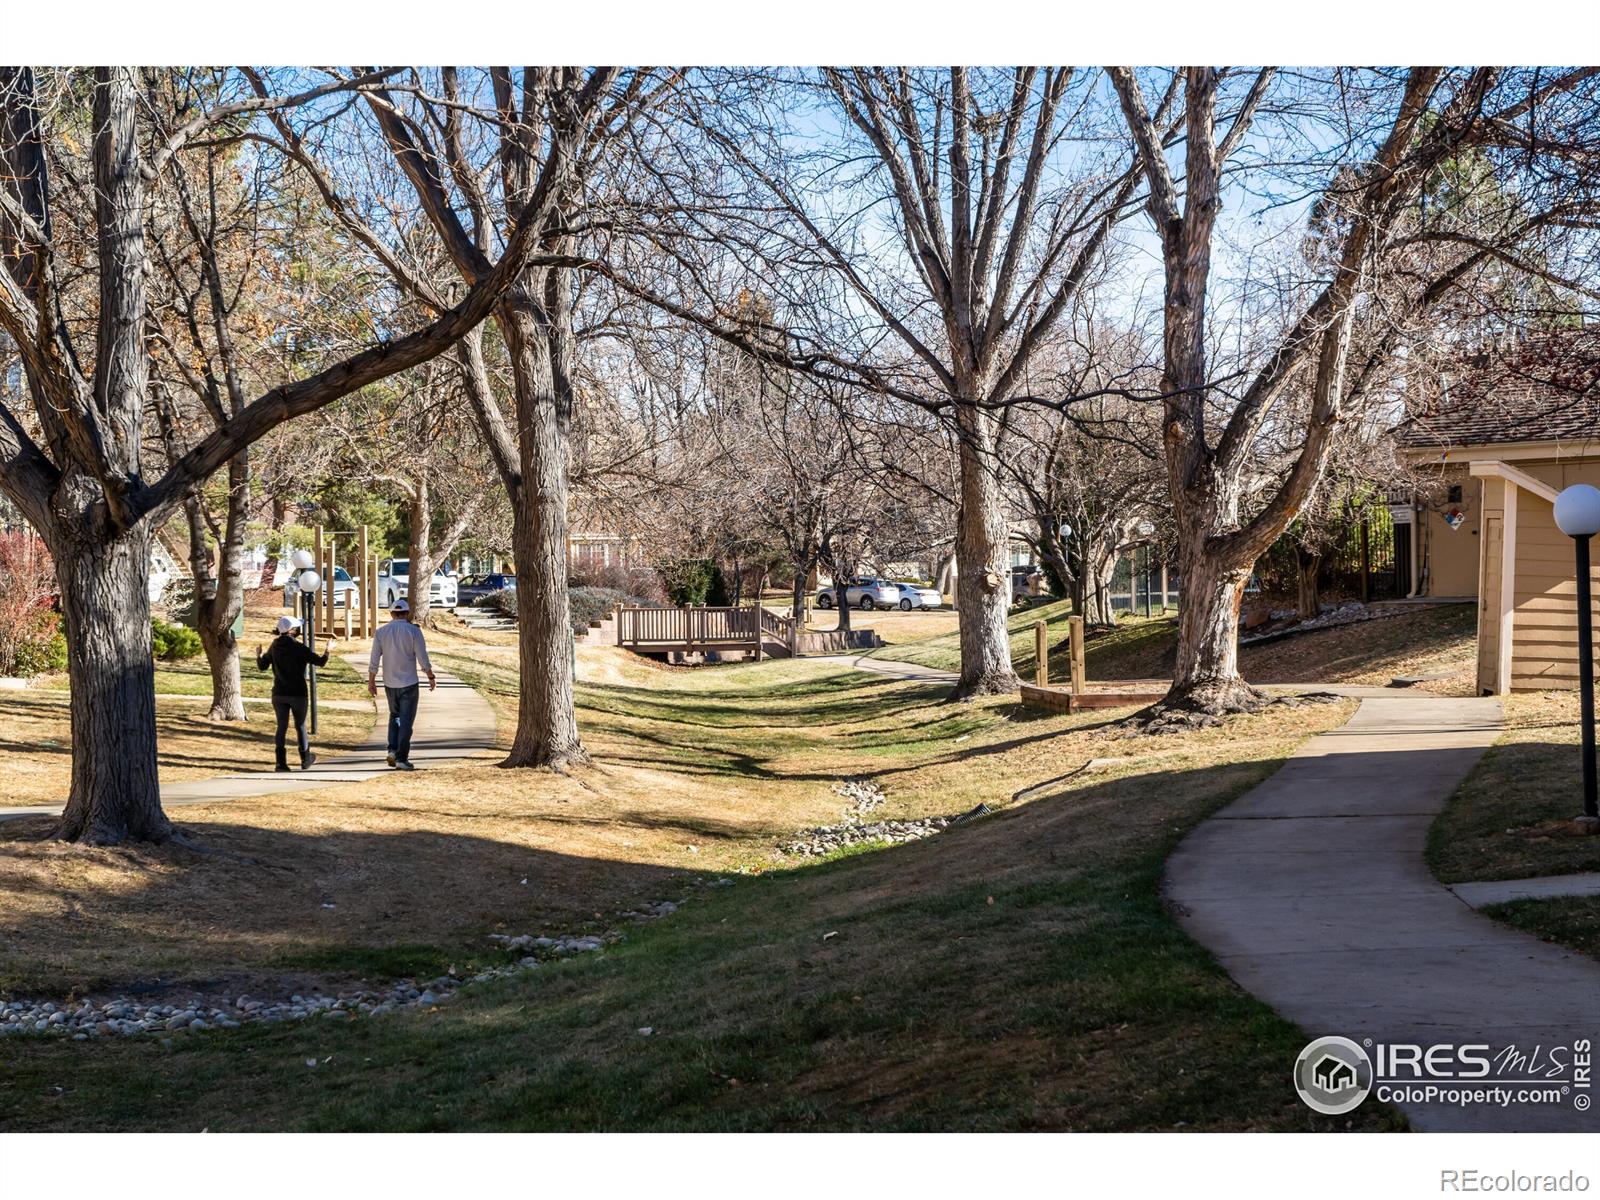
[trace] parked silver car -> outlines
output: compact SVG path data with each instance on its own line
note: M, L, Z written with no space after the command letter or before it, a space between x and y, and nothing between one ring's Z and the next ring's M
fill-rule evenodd
M846 581L845 600L850 606L868 610L879 608L893 608L899 606L901 598L900 586L892 581L875 578L863 578ZM833 608L837 602L835 586L820 588L815 601L817 607L823 609Z

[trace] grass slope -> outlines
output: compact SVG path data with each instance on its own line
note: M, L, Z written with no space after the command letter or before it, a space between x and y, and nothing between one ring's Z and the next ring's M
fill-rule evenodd
M1293 1094L1288 1071L1304 1035L1245 994L1171 921L1158 894L1162 862L1188 827L1271 772L1302 739L1343 719L1333 706L1245 717L1154 746L1104 736L1100 716L1030 717L1004 698L946 707L932 689L792 661L698 671L655 671L583 649L582 718L596 763L565 778L470 767L424 774L379 790L336 789L299 798L320 827L377 822L361 805L381 806L396 826L349 846L338 913L376 891L378 906L407 899L360 877L392 837L413 869L410 903L384 933L375 919L362 942L370 956L465 952L492 927L535 933L663 895L692 897L675 917L636 928L605 951L484 989L437 1009L376 1020L102 1043L0 1040L0 1127L68 1129L1092 1129L1385 1127L1395 1118L1376 1106L1333 1121L1310 1114ZM771 847L782 831L837 818L842 801L828 787L844 774L867 775L888 790L885 816L960 811L983 799L1001 812L922 843L789 865ZM217 909L216 967L254 942L309 927L295 904L280 903L244 937L227 938L228 908ZM515 702L510 669L461 661L503 712ZM203 817L203 831L231 819L234 844L249 849L262 819L239 810ZM726 887L694 888L684 868L748 872ZM208 861L172 861L159 870L225 885ZM328 929L312 940L335 965L361 961ZM407 830L433 829L432 852L405 855ZM469 838L497 849L444 862L447 850ZM331 881L313 865L310 881L283 878L291 897ZM460 920L425 922L418 910L450 910ZM169 906L146 905L142 920L170 920ZM75 897L95 928L92 888Z
M1399 615L1337 628L1308 632L1267 643L1240 647L1240 668L1248 679L1262 683L1314 682L1385 685L1398 675L1450 672L1452 677L1424 685L1427 689L1471 695L1476 613L1472 604L1410 609ZM1129 617L1111 627L1091 629L1086 635L1085 664L1090 681L1171 679L1178 624L1173 616ZM1011 615L1009 619L1012 658L1016 671L1031 682L1035 669L1035 621L1045 619L1048 629L1051 683L1070 682L1069 603L1057 602ZM953 632L880 648L871 655L952 670L960 668L959 635Z
M1444 882L1522 878L1600 870L1600 837L1572 836L1566 822L1581 811L1581 768L1579 708L1575 692L1519 693L1504 697L1507 730L1464 780L1430 830L1427 860L1435 875Z

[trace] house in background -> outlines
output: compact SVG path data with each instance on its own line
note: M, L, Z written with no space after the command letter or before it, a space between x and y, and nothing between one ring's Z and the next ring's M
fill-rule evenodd
M1440 500L1414 507L1411 545L1418 595L1475 597L1478 605L1477 686L1481 695L1578 686L1576 590L1573 543L1554 526L1553 501L1561 489L1579 482L1600 486L1600 329L1583 329L1528 340L1509 353L1476 360L1429 412L1412 420L1401 441L1414 464L1438 464Z

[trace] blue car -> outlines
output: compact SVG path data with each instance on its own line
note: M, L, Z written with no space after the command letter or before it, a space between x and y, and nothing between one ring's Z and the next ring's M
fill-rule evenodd
M457 582L458 606L481 605L489 600L495 593L507 589L516 589L516 580L513 575L498 573L487 573L463 577Z

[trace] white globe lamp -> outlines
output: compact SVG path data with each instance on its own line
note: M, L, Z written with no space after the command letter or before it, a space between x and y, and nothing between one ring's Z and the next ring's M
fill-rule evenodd
M298 578L298 586L303 593L314 593L321 584L321 576L314 569L307 569L302 571Z
M1574 538L1584 538L1600 533L1600 489L1587 484L1577 484L1568 487L1559 493L1554 503L1554 519L1561 532Z
M296 549L291 556L291 563L296 570L303 570L311 568L316 564L313 554L307 549Z

